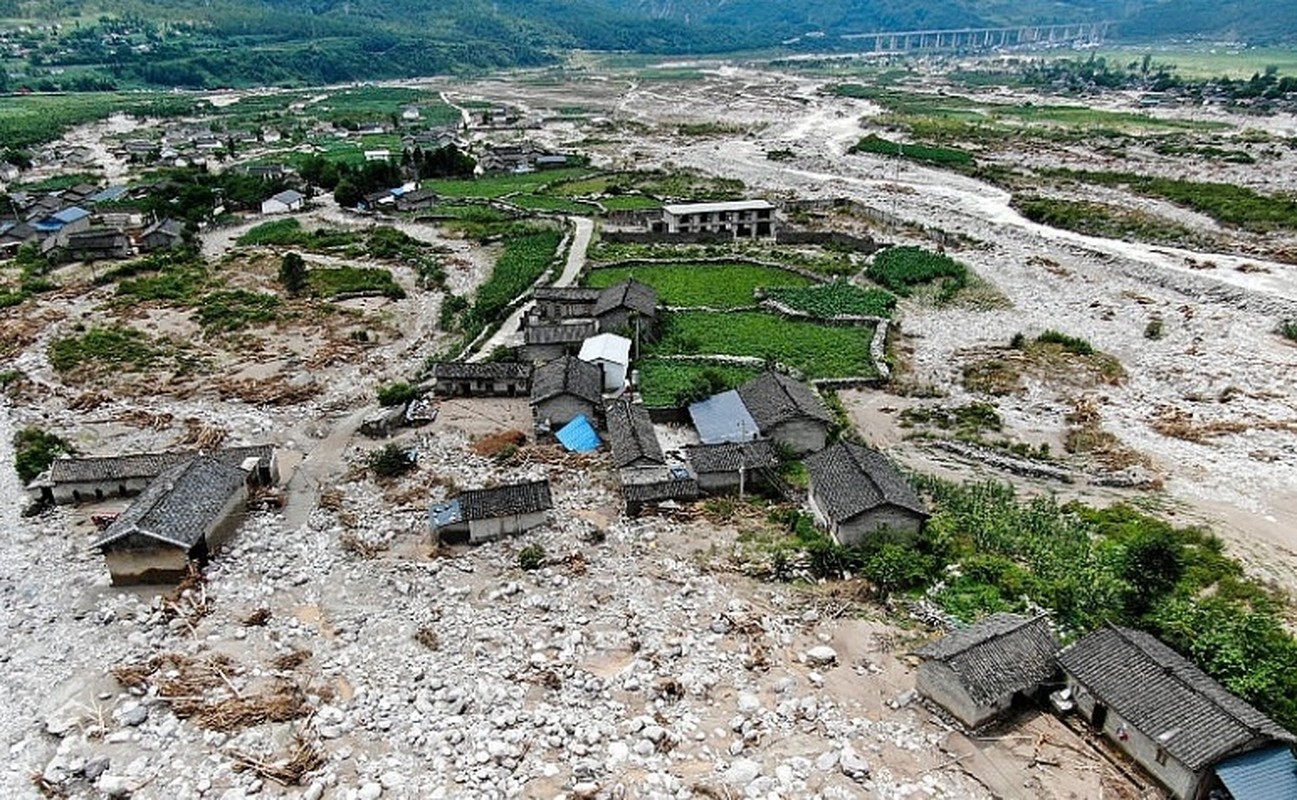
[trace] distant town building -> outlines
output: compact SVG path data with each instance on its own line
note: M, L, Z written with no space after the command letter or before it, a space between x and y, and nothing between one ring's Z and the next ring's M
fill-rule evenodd
M772 204L763 200L745 200L741 201L669 204L663 207L661 222L657 223L662 231L670 233L711 234L730 235L737 239L773 237L776 232L776 211Z

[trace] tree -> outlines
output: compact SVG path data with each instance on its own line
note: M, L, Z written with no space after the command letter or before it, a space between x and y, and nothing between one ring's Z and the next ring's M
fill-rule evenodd
M279 272L279 280L291 296L295 296L301 293L307 286L307 271L304 260L297 252L288 252L282 259Z

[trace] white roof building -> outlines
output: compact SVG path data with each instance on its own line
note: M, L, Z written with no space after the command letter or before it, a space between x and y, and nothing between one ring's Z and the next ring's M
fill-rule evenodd
M625 386L630 360L631 341L624 337L608 333L604 333L585 339L578 355L580 360L600 366L603 373L604 391L610 393L620 392Z

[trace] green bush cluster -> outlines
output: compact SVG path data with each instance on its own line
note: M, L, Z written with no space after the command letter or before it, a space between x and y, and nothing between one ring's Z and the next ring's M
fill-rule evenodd
M103 367L129 367L137 369L145 369L156 363L162 354L158 346L144 333L136 329L117 325L94 327L79 335L57 338L49 344L48 355L51 365L60 372L67 372L82 366Z
M382 448L369 454L366 459L366 464L375 475L382 478L394 478L405 474L413 470L417 465L417 459L414 453L394 443L389 443Z
M1081 356L1089 356L1094 355L1096 351L1090 343L1084 339L1048 329L1036 337L1036 343L1057 345L1066 352Z
M901 246L886 249L877 253L867 271L868 277L900 296L909 296L917 287L937 281L941 282L940 300L947 300L968 284L968 267L944 254L932 252L916 246Z
M965 151L953 148L918 144L909 144L888 140L871 133L857 142L849 151L855 153L866 153L901 158L939 166L961 168L973 166L974 162L972 155Z
M15 469L20 479L24 484L29 483L50 467L56 457L73 452L71 446L59 436L33 427L25 427L15 435Z
M405 404L419 397L419 387L406 382L398 382L379 387L377 391L377 400L382 407L390 407Z

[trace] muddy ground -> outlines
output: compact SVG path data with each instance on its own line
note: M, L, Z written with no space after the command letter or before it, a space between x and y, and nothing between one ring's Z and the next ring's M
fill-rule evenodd
M769 586L736 572L729 557L747 521L694 516L623 520L608 465L529 446L501 463L472 451L472 438L529 425L521 401L443 403L437 422L399 438L420 453L419 470L396 483L376 484L359 465L377 443L355 435L379 385L407 376L444 342L434 325L441 297L396 268L406 300L351 300L342 321L305 319L243 339L203 342L223 374L305 389L280 403L204 385L202 376L158 385L119 375L82 385L52 370L44 351L50 339L107 314L105 289L62 293L14 325L11 364L31 379L0 415L3 461L15 429L34 423L66 434L86 453L164 449L210 429L237 443L272 442L282 448L287 507L253 514L209 572L203 614L177 622L155 591L114 589L91 541L88 506L24 519L16 501L3 509L7 543L0 558L0 613L8 704L0 735L10 754L0 773L5 796L39 796L33 775L77 797L537 797L1136 797L1144 788L1055 718L1027 710L1005 728L969 737L914 700L912 650L932 632L886 619L859 587ZM1083 398L1096 403L1103 428L1142 458L1163 488L1154 492L1028 480L909 439L898 412L923 400L868 391L842 394L865 436L911 466L952 476L1008 478L1033 491L1154 505L1176 519L1212 523L1252 572L1297 589L1297 448L1283 422L1297 418L1297 349L1272 334L1277 319L1297 315L1297 267L1241 255L1180 251L1057 231L1021 219L1003 190L960 176L845 152L867 129L875 106L821 94L818 79L711 65L704 80L675 83L590 74L555 85L511 78L437 84L452 99L486 99L537 108L582 104L614 119L612 130L568 122L530 134L545 142L590 150L596 163L641 168L675 165L742 179L757 193L778 197L848 197L907 221L969 237L955 253L1010 301L999 308L942 308L906 301L900 313L909 378L955 404L977 397L962 385L962 368L1014 335L1055 328L1087 339L1122 363L1120 383L1082 386L1035 378L997 403L1015 440L1061 446L1068 411ZM173 652L194 661L227 655L226 694L258 697L272 682L300 689L302 717L224 730L177 718L172 702L130 692L104 670ZM433 549L426 532L424 503L462 487L546 474L556 483L553 521L532 535L471 550ZM461 294L481 282L492 255L427 224L399 223L408 234L453 252L450 288ZM237 765L286 759L299 733L324 763L291 788ZM1226 423L1197 441L1162 434L1152 423L1166 412L1188 413L1191 425ZM185 314L150 314L144 324L152 334L195 338ZM909 230L846 218L838 222L897 242L929 243ZM204 254L221 259L249 223L204 235ZM370 225L323 202L303 218L309 224ZM1262 188L1297 171L1236 168L1228 178ZM720 121L742 127L710 137L678 137L676 123ZM244 281L267 283L273 259L232 261ZM539 542L549 561L539 572L518 569L518 550ZM1150 342L1142 333L1154 313L1164 320L1165 336ZM70 137L79 145L110 132L96 125ZM3 494L17 499L22 489L5 469ZM793 149L792 162L770 162L767 150ZM834 650L830 663L809 658L821 644ZM358 327L375 334L363 347L349 336ZM243 624L261 608L265 624Z

